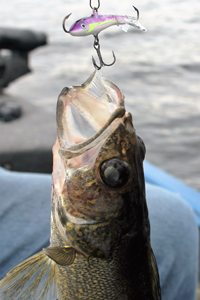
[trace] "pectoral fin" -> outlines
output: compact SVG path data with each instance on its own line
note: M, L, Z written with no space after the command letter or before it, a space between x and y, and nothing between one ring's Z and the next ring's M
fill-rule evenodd
M0 282L0 299L3 300L54 300L58 298L57 292L56 279L56 264L41 251L37 254L29 258L18 265L9 272Z
M126 24L122 25L118 25L123 31L128 32L128 31L130 27L130 25L129 24Z
M76 253L75 249L74 249L71 247L49 247L45 249L43 249L43 252L54 261L58 264L64 266L69 265L73 263L75 259Z
M152 283L152 289L153 299L157 300L161 300L161 294L160 283L159 274L157 266L157 263L152 249L150 243L149 244L149 256L150 268Z

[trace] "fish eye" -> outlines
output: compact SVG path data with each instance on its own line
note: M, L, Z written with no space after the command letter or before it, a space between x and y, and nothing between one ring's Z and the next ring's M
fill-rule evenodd
M86 25L83 23L82 22L81 27L84 29L86 29Z
M113 158L103 162L100 167L100 174L102 179L104 183L110 187L116 188L120 188L122 187L129 181L130 177L130 168L129 164L125 161L117 158Z

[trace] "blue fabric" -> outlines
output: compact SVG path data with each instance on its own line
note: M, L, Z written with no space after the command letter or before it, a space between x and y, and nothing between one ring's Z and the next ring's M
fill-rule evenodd
M45 245L49 244L50 230L51 194L51 176L38 174L11 172L0 168L0 278L2 278L9 270L28 257L41 250Z
M158 187L146 183L146 191L147 201L151 226L151 242L157 262L160 276L161 290L163 300L195 300L195 293L198 277L198 228L195 214L194 213L188 203L183 200L178 194L175 194Z
M162 170L150 163L145 160L144 165L145 181L149 183L154 185L159 186L174 193L179 193L186 201L191 206L195 213L197 220L198 225L200 228L200 193L185 184L176 178Z
M197 281L198 267L198 228L194 213L190 207L180 196L153 185L147 184L146 189L151 227L151 243L157 260L160 276L162 295L162 300L194 300ZM51 202L50 198L51 186L51 175L11 172L0 168L0 234L0 278L2 278L9 270L28 257L39 251L49 244L50 230L50 222Z

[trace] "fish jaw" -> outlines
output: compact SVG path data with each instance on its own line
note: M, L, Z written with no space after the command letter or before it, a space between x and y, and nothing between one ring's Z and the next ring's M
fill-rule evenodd
M78 167L86 165L91 165L94 161L97 154L100 143L110 132L110 125L113 121L122 117L125 113L124 102L124 98L121 92L117 86L103 78L99 71L95 71L85 83L81 86L77 86L63 89L58 99L57 108L57 124L58 138L60 146L59 153L63 159L68 163L66 164L73 166L77 165Z

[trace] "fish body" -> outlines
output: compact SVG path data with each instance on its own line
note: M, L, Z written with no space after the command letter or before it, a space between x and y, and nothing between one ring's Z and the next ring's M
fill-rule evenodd
M87 36L92 34L94 35L98 35L101 31L106 29L111 26L116 25L121 26L123 30L127 31L130 26L132 26L143 31L147 31L146 30L139 21L135 18L130 16L106 15L100 15L96 12L89 17L82 18L74 23L71 27L70 26L69 33L73 36Z
M145 147L142 139L138 137L134 128L131 115L125 111L124 98L117 86L103 78L96 70L83 85L69 88L64 88L59 96L57 106L57 125L58 137L53 148L52 201L51 228L50 246L11 270L0 283L0 300L14 299L30 300L75 300L79 299L140 300L161 300L158 270L150 242L150 227L145 196L145 184L142 164L145 154Z

